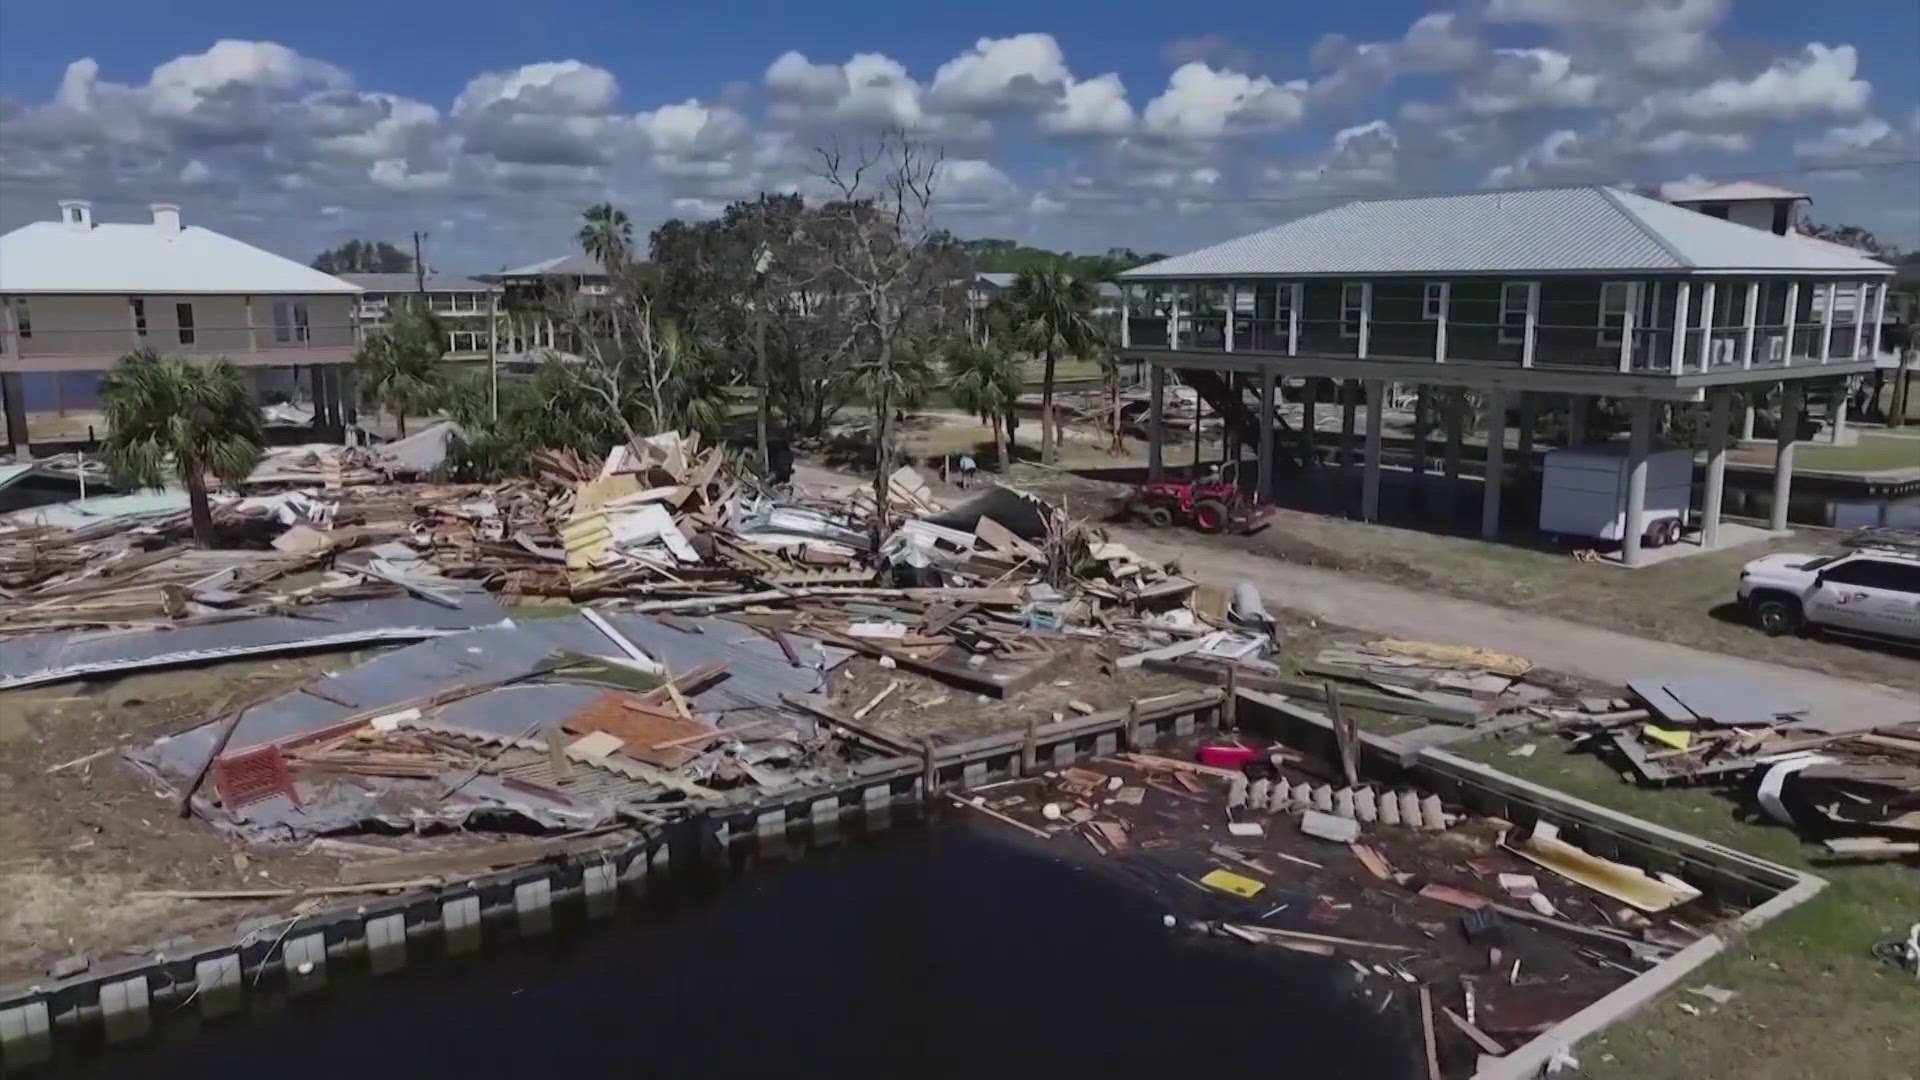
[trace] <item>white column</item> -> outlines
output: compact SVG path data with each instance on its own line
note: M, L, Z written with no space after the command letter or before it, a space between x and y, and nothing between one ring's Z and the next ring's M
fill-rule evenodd
M1589 404L1586 395L1574 394L1568 397L1567 446L1575 447L1585 444L1587 436L1587 416Z
M1837 283L1829 281L1821 286L1824 308L1822 316L1821 339L1818 355L1820 364L1825 364L1829 362L1831 352L1832 330L1835 313L1837 290Z
M244 298L245 323L248 335L248 347L250 353L257 353L259 349L255 328L253 296L247 294Z
M1864 282L1854 284L1853 291L1855 302L1855 331L1851 354L1851 359L1858 360L1862 358L1861 350L1865 331L1868 307L1868 285Z
M1386 385L1383 380L1368 380L1365 384L1368 401L1368 411L1366 420L1362 504L1362 519L1370 522L1378 520L1380 495L1383 419Z
M1482 538L1491 540L1499 537L1500 507L1504 473L1504 460L1506 425L1505 415L1506 393L1502 388L1488 390L1486 434L1487 441L1481 529Z
M1710 280L1704 285L1701 300L1699 339L1700 371L1704 372L1710 370L1711 366L1712 332L1715 309L1716 282Z
M1150 480L1160 480L1163 474L1164 412L1164 396L1166 376L1164 367L1156 363L1149 363L1148 475ZM1198 422L1198 415L1196 410L1196 427Z
M1301 315L1301 305L1303 301L1303 284L1298 282L1288 285L1291 301L1289 305L1288 338L1288 355L1296 355L1298 351L1299 330Z
M1234 351L1234 328L1237 312L1236 304L1237 292L1235 283L1230 282L1225 285L1225 317L1223 329L1223 351L1230 353Z
M1831 413L1829 427L1829 443L1836 445L1841 444L1844 440L1850 402L1849 385L1850 380L1841 380Z
M1743 369L1751 369L1754 355L1758 315L1760 282L1755 280L1749 282L1746 293L1741 351L1741 365Z
M1687 281L1680 281L1677 286L1672 340L1670 356L1670 373L1681 374L1684 370L1685 345L1689 324L1689 306L1691 283Z
M1651 434L1653 401L1645 398L1635 398L1630 401L1630 429L1627 484L1621 538L1622 563L1630 568L1641 564L1641 542L1645 527L1644 515L1648 465L1647 461Z
M1120 347L1124 349L1131 347L1130 336L1130 318L1131 302L1134 291L1134 286L1123 283L1120 287L1121 294L1120 299L1119 339Z
M1179 309L1181 296L1179 286L1165 286L1166 290L1165 294L1167 306L1167 340L1169 349L1179 348Z
M1619 372L1626 373L1631 372L1636 319L1640 303L1643 284L1639 282L1629 282L1626 308L1623 315L1619 362Z
M498 314L498 293L490 288L488 294L488 358L490 413L492 419L497 420L499 413L498 348L499 319ZM759 391L764 394L768 390L762 386Z
M1784 331L1786 343L1783 353L1783 366L1791 366L1794 355L1794 337L1797 320L1797 313L1800 285L1798 281L1793 281L1788 284L1784 314Z
M1273 362L1263 362L1260 374L1260 404L1256 500L1262 504L1271 502L1274 489L1274 441L1277 374Z
M1448 324L1450 315L1450 302L1451 282L1442 282L1439 313L1436 321L1435 340L1435 363L1446 363L1447 349Z
M1525 315L1525 325L1523 342L1522 367L1533 367L1536 347L1536 336L1540 283L1536 281L1527 282L1528 286Z
M1882 326L1884 322L1888 288L1888 282L1882 281L1876 285L1873 307L1872 327L1868 341L1869 355L1877 359Z
M1801 383L1783 383L1778 428L1776 434L1776 450L1769 524L1771 530L1777 532L1786 531L1790 498L1795 443L1798 431L1802 406L1803 393Z
M1363 294L1357 353L1358 358L1363 359L1368 358L1373 292L1373 282L1363 282Z
M1709 550L1717 547L1724 489L1730 397L1732 392L1722 387L1708 391L1709 421L1706 476L1702 504L1702 547Z

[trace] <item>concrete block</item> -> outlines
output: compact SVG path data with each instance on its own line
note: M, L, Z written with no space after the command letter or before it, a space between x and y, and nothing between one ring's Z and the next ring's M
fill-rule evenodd
M1426 831L1440 831L1446 829L1446 819L1441 799L1437 794L1429 794L1421 800L1421 826Z
M1378 816L1380 824L1391 826L1401 825L1401 819L1398 800L1395 794L1391 792L1384 792L1379 796L1378 805L1379 812Z
M1327 783L1313 787L1311 794L1311 808L1322 813L1331 813L1333 809L1333 795L1331 786Z
M1355 803L1353 791L1349 788L1343 788L1334 793L1333 800L1333 813L1338 817L1351 819L1356 817Z
M891 788L887 785L880 785L864 789L862 797L866 829L871 832L881 831L890 827L892 822L892 797Z
M531 937L546 934L553 929L552 896L551 879L541 878L516 885L514 892L514 907L517 923L522 935Z
M1094 750L1095 756L1102 756L1114 754L1119 750L1119 732L1107 732L1095 736Z
M1051 760L1054 767L1063 768L1071 765L1081 757L1074 741L1069 740L1053 745L1051 752Z
M810 807L811 830L814 843L819 844L835 842L840 838L840 827L841 805L837 796L828 796L813 801Z
M286 938L282 945L282 957L285 968L287 989L290 994L297 995L323 989L327 984L327 960L325 938L321 932Z
M1287 809L1294 799L1292 784L1283 777L1273 781L1273 785L1269 793L1269 806L1275 811Z
M785 842L786 836L787 822L784 809L774 809L760 813L756 819L755 833L762 846L777 845Z
M617 869L611 861L589 865L583 869L582 889L586 912L589 918L603 918L611 915L615 910L618 899Z
M624 869L618 871L619 888L631 896L637 897L644 896L647 890L647 882L649 865L647 855L643 850L633 854Z
M384 974L403 969L406 963L406 922L404 913L394 913L367 920L365 928L369 968L373 974Z
M128 979L103 984L100 989L100 1001L106 1041L111 1045L144 1038L152 1030L149 989L145 974Z
M657 883L664 883L670 870L672 859L672 854L670 845L663 843L649 854L650 865L649 874L650 879Z
M1351 819L1342 818L1309 809L1304 814L1300 824L1301 831L1309 836L1341 843L1350 843L1356 840L1360 834L1359 823Z
M1229 779L1229 789L1227 795L1227 807L1229 810L1243 808L1248 801L1249 783L1243 775L1236 774Z
M1273 785L1271 781L1264 779L1253 781L1249 789L1248 802L1251 809L1264 810L1268 808Z
M1398 794L1399 804L1399 815L1401 823L1408 827L1419 827L1422 821L1422 815L1419 795L1412 791L1403 791Z
M964 787L969 788L981 787L989 782L988 763L985 759L966 763L962 769L962 783Z
M447 954L451 956L467 955L478 951L481 944L481 900L476 894L443 901L441 908L442 927L445 934Z
M1173 718L1173 731L1176 737L1181 737L1192 735L1197 727L1197 722L1194 714L1188 713Z
M1361 787L1354 790L1354 803L1355 817L1363 823L1373 823L1378 820L1379 806L1376 794L1371 788Z
M195 967L195 986L193 998L198 1004L203 1017L213 1019L239 1012L243 1004L243 969L240 954L235 952L196 961Z
M44 1001L38 1000L0 1010L0 1063L9 1072L49 1062L53 1059L53 1050L49 1009Z

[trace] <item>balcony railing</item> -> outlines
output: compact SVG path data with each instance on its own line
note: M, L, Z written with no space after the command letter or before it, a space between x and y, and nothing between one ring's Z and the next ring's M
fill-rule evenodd
M146 347L162 353L194 355L248 355L267 352L352 348L358 343L354 324L269 326L196 326L191 328L153 327L143 333L127 328L80 330L34 328L30 333L7 332L0 335L0 356L15 358L81 356L116 356Z

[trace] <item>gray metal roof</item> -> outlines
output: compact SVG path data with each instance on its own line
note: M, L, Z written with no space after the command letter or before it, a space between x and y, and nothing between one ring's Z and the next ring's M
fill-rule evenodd
M1260 232L1123 272L1127 280L1227 276L1266 276L1708 271L1716 270L1888 274L1888 264L1817 247L1609 187L1590 186L1357 201Z
M574 253L512 268L508 268L482 276L488 280L556 275L605 276L607 272L599 262L591 257L580 253Z

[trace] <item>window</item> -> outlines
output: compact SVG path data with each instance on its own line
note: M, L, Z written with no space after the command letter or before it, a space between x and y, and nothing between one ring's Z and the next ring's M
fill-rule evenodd
M129 306L134 329L137 335L141 337L147 336L148 328L144 300L140 298L129 298Z
M1445 316L1448 297L1448 282L1426 282L1424 286L1423 301L1423 320L1439 320Z
M70 207L68 210L68 220L74 223L78 223L82 221L83 217L81 209L77 207Z
M1867 558L1860 558L1843 562L1822 573L1824 582L1906 592L1920 593L1920 567L1913 567L1889 561Z
M1778 235L1784 235L1791 229L1792 204L1788 202L1778 202L1773 206L1772 225L1772 232Z
M306 343L309 337L307 304L303 301L276 301L273 306L275 342L280 343Z
M1365 313L1367 287L1364 283L1350 282L1344 284L1342 290L1342 314L1340 326L1340 334L1342 338L1359 338Z
M30 312L27 301L23 298L15 298L15 325L18 337L22 340L32 339L32 328Z
M1523 344L1525 340L1530 283L1520 282L1502 283L1500 305L1499 342L1503 344Z
M448 351L452 353L464 353L481 351L482 346L480 333L476 331L456 330L448 332Z
M1707 203L1700 206L1698 211L1705 215L1725 220L1729 218L1730 210L1730 205L1726 203Z
M194 344L196 340L193 305L188 302L180 302L175 304L176 310L176 323L178 334L179 344Z
M1602 284L1600 306L1600 326L1597 338L1598 344L1605 346L1617 346L1622 342L1626 315L1631 306L1633 282L1606 282Z

